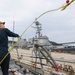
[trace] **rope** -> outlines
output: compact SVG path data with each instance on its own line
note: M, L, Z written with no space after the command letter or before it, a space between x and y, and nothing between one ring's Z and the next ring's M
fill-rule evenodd
M75 0L71 0L68 4L67 2L66 4L62 6L62 10L65 10L69 5L75 1Z
M0 62L0 65L8 55L13 49L17 44L20 39L23 35L33 24L34 23L38 20L36 19L38 19L47 13L54 11L56 11L60 9L64 10L67 6L68 6L74 1L75 1L75 0L72 0L69 4L68 2L67 4L56 9L50 10L45 12L35 19L24 31L18 39L16 43L11 47L13 48L10 48L8 52Z

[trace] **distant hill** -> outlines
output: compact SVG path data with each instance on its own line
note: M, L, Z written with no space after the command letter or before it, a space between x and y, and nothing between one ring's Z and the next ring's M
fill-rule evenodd
M57 43L52 41L48 41L53 45L59 46L58 45L60 46L64 44L75 44L75 42L71 42L61 43Z
M53 45L58 45L56 46L61 45L63 45L52 41L48 41Z

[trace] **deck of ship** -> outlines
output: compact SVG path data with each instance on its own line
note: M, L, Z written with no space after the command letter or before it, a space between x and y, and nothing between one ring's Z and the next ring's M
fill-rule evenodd
M18 63L22 65L22 68L23 66L26 70L26 68L32 70L30 71L34 71L34 73L36 69L36 73L37 71L38 73L42 73L42 70L40 68L40 63L37 63L36 66L38 68L35 69L34 64L36 63L33 63L32 62L32 50L30 50L18 49L20 60L21 63ZM74 71L75 69L75 55L69 54L60 53L56 53L52 52L51 54L54 59L55 59L58 64L64 64L62 65L66 64L64 65L69 65L73 66ZM12 49L14 50L11 52L11 58L14 59L10 61L10 68L13 68L14 70L14 67L20 68L18 66L14 66L15 62L13 61L19 61L18 58L16 49ZM46 71L46 74L44 75L50 75L51 70L54 70L52 68L47 65L51 65L46 63L48 62L43 59L44 71ZM14 75L13 72L9 72L9 75ZM33 61L35 62L35 58L33 58ZM0 75L2 75L1 70L0 71ZM20 75L22 75L24 74L21 74L19 71ZM17 75L19 74L14 74ZM21 56L22 56L22 57L21 58ZM46 64L46 65L45 66L45 64ZM67 75L68 75L68 74L67 73Z
M54 59L57 63L58 64L62 64L63 66L68 65L72 66L75 72L75 55L74 54L70 54L62 53L52 52L51 54ZM33 57L32 55L32 49L28 50L24 49L18 49L19 54L20 58L21 56L23 57L21 58L20 59L20 63L21 61L24 65L25 64L29 65L34 66L33 64L35 64L35 57ZM44 70L46 70L50 72L50 71L55 70L51 67L48 67L52 65L48 64L46 60L44 59L42 60L44 67L43 65ZM18 59L17 53L15 48L11 53L11 55L14 60L18 60L17 57ZM38 64L37 62L36 67L41 68L40 63L38 58L37 60ZM32 60L32 56L33 58ZM26 67L26 66L25 65L25 67Z

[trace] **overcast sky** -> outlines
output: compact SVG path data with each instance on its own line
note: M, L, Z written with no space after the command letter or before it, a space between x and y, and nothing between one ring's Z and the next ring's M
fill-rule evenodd
M36 18L43 13L49 10L50 10L58 8L64 4L66 0L0 0L0 19L1 21L5 21L6 23L6 28L8 28L13 31L13 21L15 21L15 28L14 26L15 31L14 32L18 33L20 36L24 30L32 23L35 19ZM48 13L44 15L40 18L38 20L42 25L42 34L48 36L48 37L50 41L54 41L58 43L71 42L75 42L75 3L74 1L71 5L66 8L66 10L62 11L60 10ZM23 36L22 38L27 38L25 39L31 38L35 36L35 29L34 29L31 27L30 27ZM34 23L33 26L35 25Z

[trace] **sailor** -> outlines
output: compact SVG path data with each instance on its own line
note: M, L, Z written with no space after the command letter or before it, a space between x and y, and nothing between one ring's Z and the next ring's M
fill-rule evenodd
M1 61L8 52L8 36L11 37L19 37L19 35L15 33L14 33L8 29L6 28L5 28L4 24L5 26L5 22L1 22L0 20L0 63ZM3 75L9 75L8 72L9 68L10 54L8 54L8 56L4 59L2 63L0 64Z

